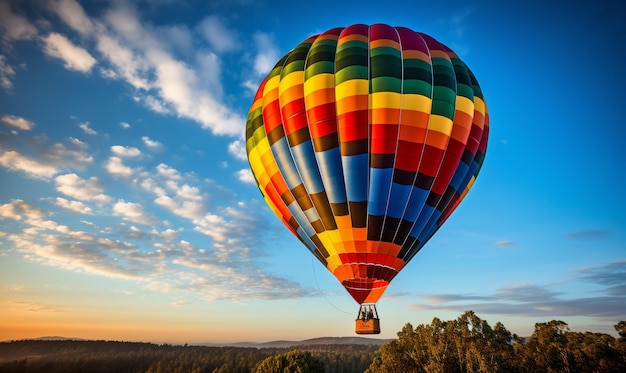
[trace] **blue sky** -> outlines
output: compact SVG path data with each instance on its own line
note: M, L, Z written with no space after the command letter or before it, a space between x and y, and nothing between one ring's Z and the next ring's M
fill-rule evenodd
M572 329L613 332L613 325L626 318L626 251L624 117L626 28L614 1L571 1L566 8L539 2L385 2L177 1L0 1L0 311L0 340L56 335L86 338L163 342L258 341L352 335L357 306L341 286L279 222L266 207L248 169L243 142L245 118L257 84L283 54L310 35L354 23L388 23L427 33L456 51L475 73L485 94L491 118L490 141L484 166L472 191L444 226L392 283L378 305L384 338L391 338L406 323L428 323L435 317L450 320L470 308L493 325L500 320L513 332L530 335L535 322L563 319Z

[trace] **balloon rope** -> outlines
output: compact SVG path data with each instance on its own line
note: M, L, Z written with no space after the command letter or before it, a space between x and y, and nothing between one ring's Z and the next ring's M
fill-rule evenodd
M339 311L343 313L349 314L353 314L355 312L348 312L339 308L332 303L324 294L321 290L321 289L318 282L315 270L315 262L313 257L312 259L312 268L313 274L318 291L327 302L329 304L334 308Z

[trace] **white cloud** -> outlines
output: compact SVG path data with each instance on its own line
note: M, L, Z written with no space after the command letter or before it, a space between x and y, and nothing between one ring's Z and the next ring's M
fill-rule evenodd
M186 25L165 25L158 28L156 31L158 39L162 41L169 50L187 56L191 55L196 50L194 45L198 38Z
M161 98L177 112L179 116L197 121L206 129L210 129L215 135L240 135L243 130L245 120L220 102L216 92L221 92L221 84L208 85L197 75L195 70L183 62L176 60L160 51L150 51L149 56L150 61L154 64L156 77L155 83L158 87ZM211 61L204 58L203 63L211 63ZM205 67L203 71L211 70ZM217 69L217 64L212 65Z
M173 112L180 116L197 122L217 135L240 136L246 119L223 102L220 61L214 53L202 48L194 48L193 37L189 29L176 25L154 26L142 23L131 3L115 2L112 8L104 10L103 22L89 18L81 5L76 0L56 0L49 6L65 23L80 34L85 45L94 45L102 58L100 71L104 77L124 80L140 92L134 96L152 110L165 114ZM89 51L75 44L57 32L52 32L43 38L45 53L64 61L66 68L87 73L98 62ZM228 30L219 19L211 16L206 18L196 27L191 30L195 33L203 33L213 50L219 52L230 50L241 43L236 42L233 32ZM264 71L277 54L266 34L257 33L255 37L260 51L255 63L257 71ZM16 16L8 9L4 18L11 18L11 22L23 24L22 31L11 38L23 37L38 31L22 18ZM196 50L195 59L181 60L174 54L175 50L186 51L186 55ZM3 78L5 88L11 85L10 75L8 67ZM160 37L173 29L177 30L172 37ZM185 40L184 47L176 45Z
M223 96L223 92L222 85L220 81L221 73L221 68L220 61L217 55L211 52L198 52L196 55L196 65L194 68L195 72L198 74L197 79L200 83L206 87L211 87L210 93L219 99Z
M7 65L6 59L4 55L0 55L0 86L4 89L8 89L12 88L13 84L11 79L15 73L14 69L8 64Z
M183 175L177 170L165 164L159 164L156 168L156 172L153 177L144 179L140 184L145 191L155 194L154 203L159 206L169 211L173 214L191 221L201 219L206 212L204 201L200 188L181 181L191 178L191 175Z
M122 216L124 220L128 220L139 224L148 225L152 225L158 222L155 218L148 215L144 210L141 204L138 203L126 202L123 199L114 204L113 210L113 214L117 216Z
M236 50L240 45L237 41L236 37L233 31L228 30L227 28L219 17L214 15L211 15L204 18L198 26L198 29L201 34L206 40L214 51L219 53L229 51Z
M141 153L139 149L135 147L128 147L116 145L115 145L111 147L111 153L117 156L127 158L133 158L138 156L142 154Z
M69 270L140 281L158 291L165 289L202 294L211 299L273 298L303 294L298 285L269 275L259 268L250 243L259 244L259 227L268 228L255 213L257 209L211 207L206 199L210 196L219 205L229 204L228 199L218 200L230 191L216 189L214 194L202 190L211 181L198 183L194 173L184 173L162 163L150 174L131 168L124 164L148 149L162 149L164 144L144 136L144 147L113 146L105 166L111 174L136 176L132 183L154 194L153 202L179 217L189 220L196 229L214 240L204 238L201 249L185 241L184 234L198 235L152 216L149 205L113 199L99 179L88 174L82 177L73 171L93 162L85 143L72 139L54 144L43 138L29 139L30 151L0 148L0 164L53 180L56 191L64 196L47 200L65 210L81 214L93 214L98 205L98 224L83 221L79 230L46 217L48 213L16 202L0 206L0 214L22 218L10 224L25 225L20 233L7 233L3 240L13 241L11 246L27 259ZM68 69L85 72L95 69L107 79L119 79L134 89L131 96L154 111L195 121L216 134L240 137L246 120L224 103L222 79L224 68L218 54L232 51L235 45L244 45L245 40L234 44L236 33L230 31L217 19L207 20L203 27L217 31L207 39L208 45L198 36L202 27L173 25L156 26L143 21L128 2L113 2L114 11L107 11L107 3L95 10L105 18L89 17L79 2L72 0L54 0L42 6L54 11L72 30L64 37L54 28L58 22L47 20L45 12L34 12L43 31L45 52L62 61ZM3 34L6 39L36 38L38 29L9 11L18 7L12 1L0 0L0 27L5 27L7 16L17 19L22 31ZM10 88L14 71L0 55L0 84ZM245 156L243 142L234 142L228 147L232 155L243 160ZM84 133L97 135L88 122L79 124ZM165 230L142 227L152 223L173 227ZM253 224L240 217L236 219L237 212L242 216L252 215ZM264 64L263 58L257 58L257 69ZM121 128L130 128L127 122L120 122ZM132 239L137 245L126 243L124 239ZM226 278L230 286L219 286ZM101 207L105 203L111 203L111 209Z
M66 23L83 34L87 38L94 39L98 51L111 66L100 70L106 77L123 79L140 91L134 97L154 111L165 114L174 111L177 115L197 122L217 135L239 136L246 120L222 102L222 89L220 61L214 53L196 47L195 59L184 61L177 58L173 51L177 50L188 54L194 51L193 36L187 28L174 25L154 26L142 24L132 4L119 2L104 12L104 23L97 23L87 18L80 5L74 1L67 0L57 3L62 7L57 12ZM220 52L231 50L242 43L236 43L234 36L217 17L210 16L205 19L194 29L196 33L202 33L209 43L213 51ZM273 58L272 50L263 49L264 53L257 58L257 64L265 65L264 60ZM171 36L168 31L176 30ZM78 20L69 16L74 14Z
M37 29L25 18L14 13L11 8L11 2L7 1L0 1L0 28L4 30L3 37L6 40L12 40L29 39L34 38L37 34Z
M119 123L121 128L125 129L129 129L131 127L129 123L125 122L121 122Z
M71 138L63 143L60 142L51 144L46 136L36 136L25 141L26 149L21 149L21 153L15 150L8 150L4 151L0 146L0 164L6 168L11 170L25 172L27 176L42 179L47 179L53 176L65 168L75 168L82 169L85 165L93 162L93 158L86 153L87 149L86 144L76 139ZM27 154L29 150L35 156L29 156L22 154L23 153Z
M107 13L106 20L118 37L116 40L99 38L99 48L114 65L116 71L134 86L147 91L143 101L152 109L163 113L172 108L180 117L194 120L217 135L240 135L245 120L221 102L222 85L219 78L220 70L219 60L213 54L204 52L198 53L195 65L179 60L168 51L172 48L164 41L155 38L160 33L151 27L140 24L133 8L126 6L113 9ZM152 93L158 93L157 97Z
M117 40L111 36L104 34L98 37L97 44L97 48L112 65L115 76L120 76L135 88L140 89L148 90L152 87L147 78L147 62L141 57L133 52L131 48L124 46Z
M88 122L81 122L79 125L79 126L83 131L85 134L92 135L97 135L97 132L91 128L90 127L90 123Z
M256 32L253 36L254 41L258 51L254 63L254 69L257 75L261 76L267 74L274 66L280 57L279 52L273 41L271 34Z
M180 230L176 230L170 229L169 228L161 232L154 231L154 234L160 238L162 240L168 242L172 242L179 236Z
M240 140L236 140L236 141L231 142L228 147L228 152L236 158L245 161L247 160L247 156L246 147L244 142Z
M4 218L8 218L16 220L21 220L24 218L32 220L40 220L50 215L50 213L44 210L38 208L31 204L20 199L14 199L6 204L0 205L0 217Z
M70 234L55 235L38 233L32 236L26 234L22 235L14 235L10 237L15 248L29 258L44 264L69 270L83 272L115 278L142 280L138 273L153 271L137 253L136 247L121 241L98 238L86 232L70 232Z
M82 7L74 0L55 0L48 3L48 5L50 10L56 13L64 22L75 30L84 35L91 33L94 29L95 26L85 13Z
M15 151L7 151L0 154L0 164L6 168L15 171L21 171L32 177L39 179L47 179L55 175L58 171L56 167L38 162L27 157Z
M83 201L94 201L98 203L106 203L113 199L109 196L105 195L103 186L95 176L88 179L81 179L78 175L71 173L73 174L66 174L55 177L56 186L56 190L70 197Z
M514 246L514 242L506 240L500 240L502 241L497 241L494 245L497 247L505 249L510 248Z
M83 142L74 138L70 138L66 144L60 143L55 143L44 149L45 143L42 145L43 151L42 162L60 167L69 167L82 168L85 164L89 164L93 162L93 157L87 154L87 145ZM37 151L42 152L41 148Z
M4 122L6 124L21 130L27 131L32 129L35 125L32 121L27 120L21 117L16 116L12 115L5 115L0 118L0 121Z
M73 44L64 36L54 32L43 38L45 45L44 49L45 53L53 57L59 58L65 62L64 66L68 69L78 71L85 73L89 72L96 61L94 57L86 50Z
M140 184L140 185L145 191L150 192L158 196L163 196L167 194L167 193L162 187L158 185L156 181L151 178L148 178L143 180Z
M185 200L194 201L201 201L202 199L199 188L185 184L181 186L177 184L172 187L175 192L177 196Z
M249 169L242 169L237 172L238 179L243 182L246 183L252 184L256 184L256 182L252 173Z
M257 91L259 87L259 83L258 82L256 83L251 80L247 80L242 83L242 86L248 90L249 94L253 95L256 94Z
M214 240L218 242L224 242L228 240L230 230L228 228L228 225L232 223L227 222L224 218L218 215L212 214L207 214L193 222L198 225L194 229L210 237Z
M104 17L105 22L112 28L114 32L123 38L133 43L153 43L154 41L151 37L145 38L144 31L137 15L136 10L131 2L117 2L114 6L106 11Z
M90 207L79 201L71 201L61 197L57 197L55 201L56 205L64 209L82 214L91 214L92 210Z
M143 140L145 146L153 150L160 150L163 148L163 144L157 141L153 140L146 136L143 136L142 138L142 142Z
M167 179L172 180L181 180L182 178L179 172L175 169L165 164L162 163L157 166L157 171L160 176L162 176Z
M160 99L152 95L136 95L133 99L137 102L143 103L145 105L150 109L155 112L162 114L168 114L173 111L167 106L167 104Z
M104 166L107 171L112 175L126 178L130 177L133 173L133 169L123 164L121 158L112 156L107 161Z
M176 215L187 219L191 221L197 220L202 218L202 214L204 210L203 204L198 202L176 199L164 195L157 197L154 201L154 203L168 210L172 213Z

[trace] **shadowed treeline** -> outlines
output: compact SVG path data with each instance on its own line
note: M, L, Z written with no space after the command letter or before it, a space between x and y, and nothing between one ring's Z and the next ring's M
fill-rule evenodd
M273 361L285 364L316 362L316 367L323 367L322 372L362 372L370 365L375 351L380 345L363 345L351 344L298 346L296 351L304 351L307 355L291 353L294 349L282 348L222 347L161 345L130 342L61 340L54 341L24 340L0 343L0 373L35 373L98 372L195 373L205 372L214 373L247 373L257 371L257 365L263 365L261 372L267 372L267 367L272 367ZM268 357L275 357L274 361L269 360L262 364ZM286 359L280 359L281 355L285 355Z
M536 323L534 333L525 339L508 331L500 321L492 327L473 312L467 311L454 320L443 321L435 317L430 324L421 324L415 327L408 323L398 333L398 337L383 344L329 344L301 345L289 348L216 347L105 341L54 340L25 340L0 343L0 373L117 372L175 373L180 372L202 373L248 372L261 373L289 372L370 373L451 373L498 372L517 373L552 372L587 373L626 372L626 321L621 321L615 325L619 338L603 333L570 331L566 323L558 320Z

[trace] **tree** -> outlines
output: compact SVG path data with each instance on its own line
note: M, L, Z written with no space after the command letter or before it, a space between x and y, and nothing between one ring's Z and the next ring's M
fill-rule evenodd
M619 355L619 358L621 363L621 367L626 370L626 321L619 321L614 327L618 333L620 337L616 342L616 349Z
M620 337L620 341L626 341L626 321L619 321L614 327L615 329L618 333Z
M382 345L375 354L372 364L366 371L368 373L385 373L424 372L420 368L428 361L424 359L428 353L420 348L425 345L418 340L418 334L411 324L407 323L397 334L398 338Z
M255 370L256 373L325 373L325 366L324 361L307 351L303 352L298 350L293 350L286 353L268 357L259 363Z
M381 346L367 372L371 373L394 372L441 373L508 372L514 371L512 363L514 354L512 343L514 336L499 322L494 330L486 321L482 320L472 311L467 311L455 320L443 321L435 317L429 326L421 324L414 329L410 324L406 324L398 334L398 339L392 340Z
M524 362L528 371L541 372L570 372L569 358L567 348L567 338L565 334L568 329L568 325L564 322L559 320L553 320L546 323L536 323L534 332L528 340L524 349Z

